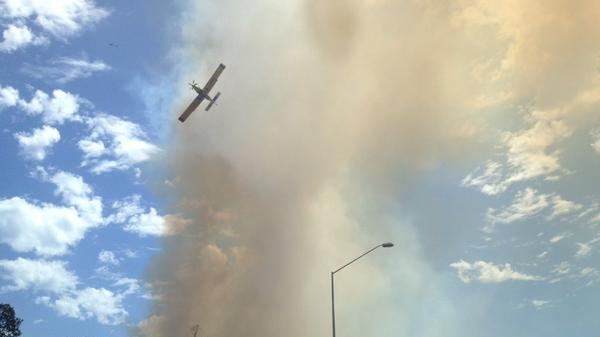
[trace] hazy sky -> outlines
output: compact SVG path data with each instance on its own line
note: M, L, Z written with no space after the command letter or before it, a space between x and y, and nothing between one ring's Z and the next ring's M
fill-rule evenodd
M600 281L600 172L600 88L599 5L592 1L384 1L257 1L97 2L90 0L64 0L52 2L0 1L2 76L0 83L0 151L5 178L0 186L0 299L14 305L23 322L24 335L150 336L191 335L190 328L199 323L199 336L229 337L324 336L331 334L329 272L379 243L393 241L395 248L378 250L336 275L337 332L339 336L592 336L600 327L596 312ZM221 61L228 66L214 90L223 92L218 105L207 114L201 107L182 125L175 118L194 96L185 83L194 79L202 85Z

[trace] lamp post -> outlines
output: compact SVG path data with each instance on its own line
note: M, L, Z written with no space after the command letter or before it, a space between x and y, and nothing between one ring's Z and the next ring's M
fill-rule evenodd
M380 244L367 251L361 255L347 263L341 267L331 272L331 290L332 312L332 325L333 337L336 337L335 322L335 315L334 292L334 274L338 272L349 265L378 248L382 247L386 248L393 247L393 243L388 242L386 243Z

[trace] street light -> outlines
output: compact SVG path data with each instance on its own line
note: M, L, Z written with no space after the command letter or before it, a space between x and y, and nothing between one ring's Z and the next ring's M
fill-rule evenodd
M332 312L332 321L333 337L337 336L336 335L335 324L335 316L334 293L334 274L356 261L366 255L370 253L376 249L380 247L389 248L395 246L390 241L386 243L380 244L371 249L354 259L334 271L331 272L331 290Z

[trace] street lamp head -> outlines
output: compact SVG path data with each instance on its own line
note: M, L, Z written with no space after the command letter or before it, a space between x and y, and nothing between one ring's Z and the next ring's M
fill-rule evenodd
M384 242L381 246L385 248L393 247L394 245L393 243L389 242L385 243Z

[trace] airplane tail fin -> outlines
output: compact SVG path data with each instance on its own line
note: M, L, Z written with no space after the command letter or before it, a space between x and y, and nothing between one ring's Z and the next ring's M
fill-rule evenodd
M212 106L216 102L219 97L221 93L219 91L214 97L210 103L205 109L205 111L209 111L209 110Z

